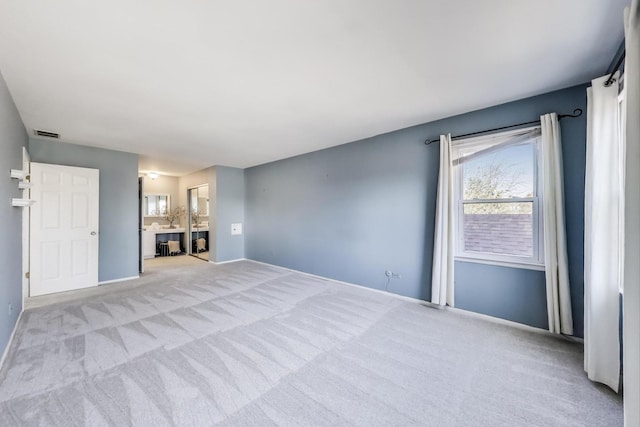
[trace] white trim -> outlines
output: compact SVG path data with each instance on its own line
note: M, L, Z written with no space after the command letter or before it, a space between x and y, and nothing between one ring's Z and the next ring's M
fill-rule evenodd
M206 207L207 211L205 216L209 217L211 214L211 187L208 181L207 183L200 184L186 188L187 192L186 199L187 197L187 207L185 221L186 219L184 241L187 256L188 255L198 256L192 252L192 234L194 231L194 227L196 232L205 230L198 230L197 224L193 225L192 220L192 192L196 190L196 199L199 199L198 194L198 190L201 188L207 187L207 202ZM209 249L211 249L211 234L209 234ZM214 238L216 229L213 229ZM210 230L208 226L206 232Z
M272 267L273 267L307 276L332 282L338 284L361 288L370 291L383 294L414 303L426 304L435 308L439 308L439 306L428 301L426 301L385 291L356 284L342 281L297 270L255 260L246 259L244 260Z
M215 265L221 265L225 264L230 263L241 261L248 261L259 262L257 261L249 260L245 258L237 258L239 259L235 259L226 261L217 262L210 260L208 261L211 263Z
M25 302L30 293L30 282L27 277L27 273L30 272L30 209L24 209L22 213L22 296L21 307L23 311L25 307ZM22 154L23 169L30 173L31 157L26 147L23 147ZM22 197L29 199L30 197L30 188L25 188L22 192Z
M16 321L12 332L7 343L1 358L0 361L0 370L2 370L5 361L11 347L20 321L23 313L24 313L24 310L21 310L18 316Z
M539 271L545 271L545 267L544 264L536 264L524 262L520 263L517 262L494 260L486 258L476 258L461 256L456 256L454 261L473 263L492 265L520 269L525 269Z
M144 176L142 177L138 177L138 185L139 195L138 199L139 205L138 219L140 228L138 232L139 248L139 274L144 273L144 262L145 258L144 254L145 248L145 229L144 212L145 208L144 203L145 203L144 194Z
M281 269L320 279L326 280L334 283L358 288L373 292L384 294L405 301L419 304L433 308L440 309L444 308L428 301L418 299L360 285L333 279L301 271L259 261L248 259L243 260ZM513 327L527 331L555 337L559 336L572 341L583 342L583 339L578 337L552 334L549 330L535 327L509 320L495 317L484 314L447 306L443 309L461 314L484 319L491 322Z
M140 275L135 275L137 276L133 276L122 278L98 282L98 285L102 285L107 284L121 282L138 279L140 278Z
M544 329L520 323L505 319L495 317L480 313L447 306L445 309L451 311L467 316L482 319L496 323L532 332L555 337L560 337L573 342L584 343L583 339L579 337L566 335L552 334L548 329Z

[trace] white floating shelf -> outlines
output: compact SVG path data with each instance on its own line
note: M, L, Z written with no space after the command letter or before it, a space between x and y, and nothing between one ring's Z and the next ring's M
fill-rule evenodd
M13 169L11 169L11 174L10 172L11 178L23 180L27 179L28 175L29 177L29 173L28 171Z
M15 207L29 207L33 205L36 201L35 200L25 199L13 198L12 201L12 206Z
M27 181L19 181L18 186L19 189L28 189L32 187L34 185Z

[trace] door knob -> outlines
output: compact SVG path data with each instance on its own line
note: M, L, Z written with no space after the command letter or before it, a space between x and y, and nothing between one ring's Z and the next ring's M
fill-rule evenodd
M90 234L93 236L95 236L97 233L94 231L93 230Z

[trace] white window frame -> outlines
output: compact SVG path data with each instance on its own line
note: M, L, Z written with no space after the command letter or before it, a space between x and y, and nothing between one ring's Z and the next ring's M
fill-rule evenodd
M624 83L624 74L619 78L621 89L618 96L618 118L620 144L622 153L626 153L626 86ZM619 252L621 255L619 258L619 277L618 281L620 294L624 294L624 221L619 221L620 248ZM621 184L620 193L624 199L625 191L624 187L625 169L625 155L621 155L618 171L620 175L619 181ZM624 200L621 200L621 208L624 212Z
M542 187L542 177L540 172L541 160L541 136L532 136L531 140L533 144L534 166L533 170L534 178L534 197L524 198L494 199L477 199L464 201L464 183L463 168L461 164L453 165L454 172L455 224L457 238L455 244L455 260L460 261L496 265L509 267L544 271L544 240L542 206L543 200ZM531 257L483 252L465 251L464 246L464 230L463 213L465 204L492 203L519 203L517 202L533 203L532 210L533 255ZM454 142L453 151L457 151L455 146L464 146L465 139ZM486 137L494 137L501 134L491 134ZM460 157L454 153L455 158ZM540 128L537 126L530 129Z

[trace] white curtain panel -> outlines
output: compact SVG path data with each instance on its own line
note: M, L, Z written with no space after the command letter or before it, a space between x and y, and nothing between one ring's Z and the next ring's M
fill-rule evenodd
M433 262L431 302L441 306L448 305L454 307L454 247L455 243L454 228L454 200L452 154L452 148L451 135L440 135L440 157L437 199Z
M608 87L604 85L609 75L592 81L592 87L587 89L588 103L587 146L585 186L585 254L584 277L585 282L584 297L584 368L591 380L606 384L617 392L619 383L620 356L619 329L619 293L621 276L623 236L621 232L623 225L623 172L620 167L623 152L619 132L618 75L615 82Z
M625 239L624 270L624 338L624 370L625 426L640 426L640 261L640 65L640 0L634 0L625 14L626 46L625 77L626 103L626 153L625 182Z
M573 328L568 270L565 227L563 174L560 127L556 113L552 113L541 116L543 196L544 248L546 287L549 330L553 333L573 335Z

